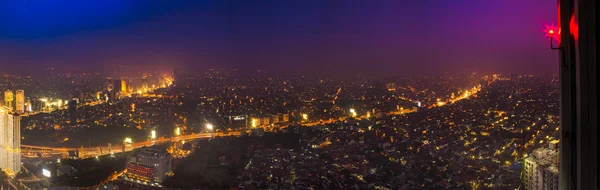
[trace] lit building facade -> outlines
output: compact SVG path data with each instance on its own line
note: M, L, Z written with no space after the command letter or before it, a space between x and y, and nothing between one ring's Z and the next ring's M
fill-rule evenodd
M13 109L14 95L12 91L8 90L7 89L4 93L4 100L5 106L9 108L9 109Z
M3 107L0 111L0 168L12 175L18 173L20 170L21 161L20 146L20 124L21 116L11 113L11 111Z
M548 148L543 148L537 149L528 157L524 161L524 169L522 177L523 185L524 183L525 190L558 190L559 184L559 178L558 166L559 156L558 145L559 141L555 140L550 142Z
M24 90L16 90L16 94L15 99L16 104L15 111L20 114L24 113L25 107L25 97Z
M398 86L394 83L390 83L386 84L386 89L389 91L396 91L397 87Z
M285 113L287 114L277 114L265 116L254 116L250 117L250 121L249 119L250 124L249 126L253 128L255 127L271 125L272 124L279 124L289 122L289 114Z
M171 163L172 157L166 150L157 148L150 147L146 147L141 150L138 154L130 159L127 165L127 176L136 179L152 182L162 182L166 175L171 172Z
M128 91L127 83L126 80L121 80L121 93L127 93Z

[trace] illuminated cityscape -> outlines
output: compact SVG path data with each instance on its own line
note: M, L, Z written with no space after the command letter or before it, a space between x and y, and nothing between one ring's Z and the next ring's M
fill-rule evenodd
M313 189L375 190L452 189L571 190L597 187L597 76L595 42L597 3L587 0L560 0L556 3L509 0L484 2L460 0L451 2L397 1L344 2L302 1L243 2L231 1L105 1L78 2L16 1L0 7L0 64L6 65L0 73L0 153L0 189Z

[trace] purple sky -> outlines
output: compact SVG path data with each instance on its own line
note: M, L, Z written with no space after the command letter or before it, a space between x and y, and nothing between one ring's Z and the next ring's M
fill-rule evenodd
M302 1L257 1L252 4L229 0L219 1L200 0L190 1L172 1L134 0L130 1L110 0L80 3L57 1L29 0L31 1L0 2L0 64L23 67L9 67L17 71L40 67L54 66L99 67L111 64L150 65L193 65L198 68L215 67L231 67L245 69L263 69L276 71L296 69L327 72L342 71L374 73L384 72L403 74L436 74L446 72L464 71L557 73L557 53L550 50L541 30L544 25L556 21L556 2L544 0L504 0L500 1L464 0L449 0L329 1L306 0Z

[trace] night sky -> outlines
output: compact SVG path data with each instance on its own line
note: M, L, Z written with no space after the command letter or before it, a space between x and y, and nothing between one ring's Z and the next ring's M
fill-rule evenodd
M346 0L277 0L269 1L193 0L189 1L121 0L78 1L42 0L15 0L0 2L0 63L11 70L20 70L45 67L64 67L99 68L114 64L135 65L184 65L198 68L219 67L281 71L300 70L304 71L335 72L339 71L372 73L425 74L462 71L507 72L557 72L557 53L550 50L548 43L541 32L545 24L556 22L556 1L540 0L391 0L387 1L369 0L360 1Z

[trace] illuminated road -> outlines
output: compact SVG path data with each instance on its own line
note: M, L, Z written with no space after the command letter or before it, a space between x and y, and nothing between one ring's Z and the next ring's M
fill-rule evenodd
M129 151L146 146L153 146L151 145L167 142L175 142L185 140L189 140L207 138L211 138L217 136L241 136L241 131L228 132L230 133L219 132L213 133L191 134L153 140L139 142L135 142L131 144L127 144L124 149L122 144L113 146L109 149L107 146L82 148L71 148L51 147L28 145L21 145L21 151L24 157L38 157L37 153L45 154L44 156L61 154L59 155L66 155L70 151L79 150L79 156L83 158L97 156L106 155L112 153L119 153L124 151L122 150ZM450 105L460 100L469 98L471 96L477 93L482 89L480 85L467 90L463 95L453 99L438 102L437 105L433 105L432 107L438 107ZM327 124L347 119L350 117L339 117L341 118L318 121L307 123L301 123L305 126L311 126L323 124ZM406 110L408 111L394 112L390 112L387 114L395 115L409 113L413 110ZM354 117L357 119L366 119L366 116Z
M119 145L111 146L111 150L109 150L108 146L95 147L77 148L52 147L29 145L21 145L21 152L26 157L37 157L38 153L47 154L44 156L59 155L67 155L69 151L79 151L79 157L85 158L90 157L106 155L112 153L118 153L123 152L123 144ZM206 138L211 138L217 136L240 136L242 131L233 131L228 133L220 132L212 133L192 134L166 138L158 138L160 139L132 143L125 146L125 152L146 146L168 142L175 142L185 140L190 140ZM338 121L342 121L350 117L341 117L338 119L332 119L307 123L302 123L303 126L312 126L332 123ZM407 113L409 112L390 112L390 114L400 114ZM359 116L355 119L366 119L366 116Z
M70 151L79 150L79 157L88 157L99 156L108 154L113 153L118 153L123 152L123 145L118 145L112 146L110 152L107 146L98 147L76 148L47 147L47 146L21 145L21 152L27 157L37 157L37 153L56 154L66 154ZM217 136L239 136L242 132L236 131L237 132L222 133L224 132L214 133L193 134L187 135L183 135L174 137L166 138L161 138L159 139L132 143L125 146L125 151L128 151L146 146L150 146L166 142L175 142L185 140L189 140L207 138L211 138Z

